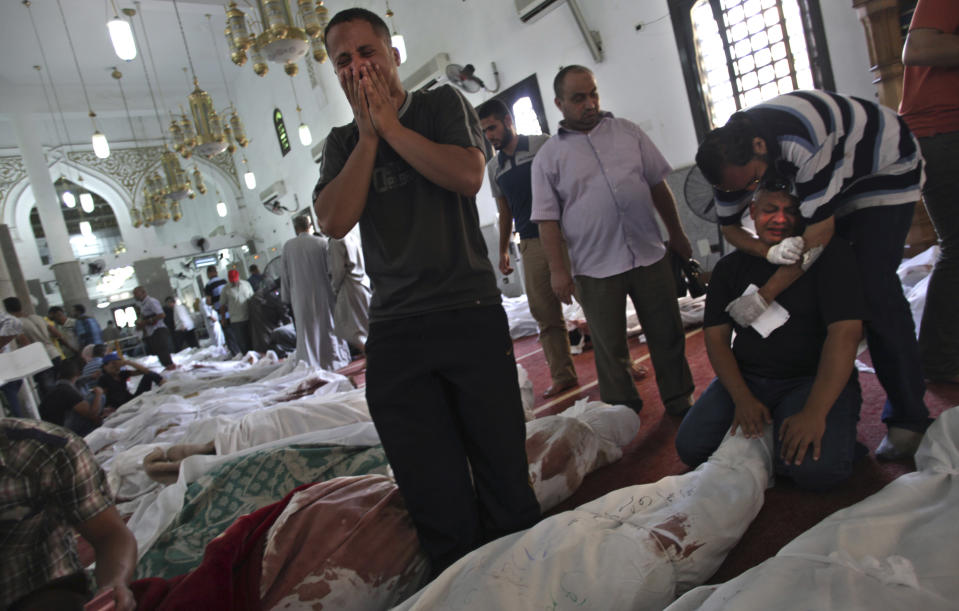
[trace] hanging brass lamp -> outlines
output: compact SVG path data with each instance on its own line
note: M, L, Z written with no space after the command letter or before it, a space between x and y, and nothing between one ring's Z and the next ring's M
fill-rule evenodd
M296 0L296 11L291 10L290 0L256 0L258 21L254 21L262 31L258 34L249 30L245 13L232 0L226 7L227 22L225 32L229 46L231 61L240 66L245 64L249 55L253 60L254 72L261 77L269 71L266 61L283 64L287 75L295 75L297 71L296 62L311 50L317 61L323 61L326 56L324 49L321 54L315 40L322 39L328 13L322 2L311 0Z

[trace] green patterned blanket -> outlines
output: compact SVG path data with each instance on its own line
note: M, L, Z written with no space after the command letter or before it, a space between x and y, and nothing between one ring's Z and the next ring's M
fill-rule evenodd
M201 561L207 543L220 534L239 517L281 499L295 487L308 483L323 481L337 477L387 472L387 460L381 446L365 447L329 445L301 445L279 447L252 453L221 465L202 476L188 486L183 507L174 520L141 559L137 569L137 578L156 577L171 578L194 569Z

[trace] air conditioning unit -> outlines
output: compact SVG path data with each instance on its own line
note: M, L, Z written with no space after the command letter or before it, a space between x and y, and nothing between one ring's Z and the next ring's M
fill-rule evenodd
M445 78L445 71L450 62L448 53L438 53L421 67L402 80L402 84L407 91L427 90L439 82L440 78Z
M259 196L261 202L264 202L284 196L287 192L285 181L281 180L272 184L265 190L261 192Z
M535 21L551 10L557 7L564 0L514 0L520 20L525 23L530 23Z

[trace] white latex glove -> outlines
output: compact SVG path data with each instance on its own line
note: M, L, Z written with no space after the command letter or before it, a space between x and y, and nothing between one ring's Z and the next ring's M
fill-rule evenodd
M808 270L818 258L821 254L824 248L823 245L819 245L803 253L801 267L804 272Z
M783 239L780 243L773 246L769 249L766 255L766 259L771 263L778 265L790 265L799 261L802 256L804 247L804 241L802 237L797 236Z
M768 304L758 292L754 292L735 299L728 304L725 310L734 320L738 324L743 327L747 327L763 313L768 308Z

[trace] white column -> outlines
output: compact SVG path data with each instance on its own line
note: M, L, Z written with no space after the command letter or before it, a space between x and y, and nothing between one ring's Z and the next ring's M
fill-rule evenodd
M52 264L67 262L75 259L69 240L69 234L60 208L60 204L41 144L35 137L38 132L33 118L25 113L14 114L12 123L18 145L36 203L41 223L48 245Z
M69 240L69 234L61 210L60 203L41 144L35 137L38 132L33 117L23 111L13 116L12 122L18 145L36 203L41 223L49 249L51 265L58 283L63 301L68 310L73 303L84 303L89 310L90 304L79 263L75 259Z

